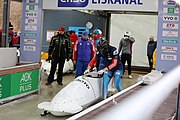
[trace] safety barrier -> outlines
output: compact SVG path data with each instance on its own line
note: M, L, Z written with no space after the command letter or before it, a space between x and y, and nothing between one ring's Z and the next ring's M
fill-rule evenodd
M122 120L151 120L151 118L153 114L165 100L170 94L178 85L180 82L180 75L179 73L180 69L180 65L165 75L158 81L154 84L143 89L137 94L132 95L134 96L129 96L127 99L117 106L110 110L106 112L102 112L104 113L99 115L94 119L100 120L102 120L105 118L108 120L113 120L119 118Z

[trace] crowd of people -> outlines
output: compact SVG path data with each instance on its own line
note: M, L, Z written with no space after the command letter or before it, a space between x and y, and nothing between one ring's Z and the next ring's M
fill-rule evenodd
M76 68L76 73L75 77L81 76L81 75L89 73L92 69L97 70L99 75L103 78L103 98L106 99L107 95L108 85L112 77L114 81L114 85L119 93L123 89L121 84L122 80L123 74L124 76L126 60L127 62L128 78L132 79L131 71L132 49L133 44L136 40L130 35L132 34L128 31L125 32L123 37L120 40L118 49L110 45L108 41L104 39L102 32L98 29L94 30L91 37L89 32L85 30L82 33L81 39L80 37L79 39L74 30L69 31L65 33L65 29L62 25L61 27L59 27L56 35L52 37L50 43L48 51L48 59L45 61L51 61L51 68L50 73L48 77L46 85L50 85L54 80L54 75L58 65L58 71L57 80L56 80L59 85L63 85L63 79L62 77L65 60L69 61L69 59L72 59ZM9 32L8 41L9 47L18 47L19 49L20 43L20 32L13 32L13 26L10 21L9 26ZM151 36L148 43L147 48L147 53L149 64L149 73L153 68L153 53L156 48L156 43L153 36ZM0 28L0 35L2 35L2 31ZM0 44L1 46L1 39Z
M63 85L62 78L62 72L64 64L65 59L69 60L70 59L74 60L73 61L75 65L76 63L76 77L89 73L92 69L98 71L99 76L103 77L103 84L102 88L103 94L103 98L106 99L107 95L108 87L109 81L110 83L111 78L114 78L114 85L116 88L118 92L122 90L123 89L121 84L122 80L122 76L124 75L125 69L125 64L127 60L128 66L128 77L132 79L131 70L132 45L135 41L135 39L131 36L130 32L125 32L125 33L122 39L120 40L119 45L119 50L115 47L110 45L108 41L104 39L102 33L99 29L95 29L92 34L92 36L90 39L88 31L84 31L83 30L82 35L79 39L73 30L66 33L65 34L65 30L63 26L61 26L58 30L58 34L52 37L49 48L48 53L48 57L47 61L51 60L51 68L49 76L46 85L50 85L54 80L54 74L58 63L59 64L57 82L59 85ZM120 58L121 55L121 59Z
M9 22L9 26L8 41L8 47L15 47L20 48L20 40L21 32L20 31L16 32L14 32L14 30L13 26L11 22ZM2 46L2 28L0 28L0 46Z

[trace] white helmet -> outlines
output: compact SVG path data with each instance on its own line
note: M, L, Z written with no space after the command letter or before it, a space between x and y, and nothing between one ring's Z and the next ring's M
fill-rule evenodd
M130 38L131 34L131 33L127 31L124 33L124 36L129 36Z

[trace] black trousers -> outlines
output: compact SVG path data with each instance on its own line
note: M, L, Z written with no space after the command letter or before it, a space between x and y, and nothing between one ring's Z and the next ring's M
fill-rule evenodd
M131 75L131 58L132 58L131 54L122 54L121 57L121 61L123 65L124 71L125 73L125 64L127 60L128 68L128 75Z
M149 72L151 72L153 64L153 57L150 55L148 55L149 67Z
M57 65L58 63L58 72L57 79L57 83L62 83L63 68L64 67L65 59L66 58L53 58L51 62L51 68L50 73L48 77L48 83L52 83L54 80L54 75L56 71Z

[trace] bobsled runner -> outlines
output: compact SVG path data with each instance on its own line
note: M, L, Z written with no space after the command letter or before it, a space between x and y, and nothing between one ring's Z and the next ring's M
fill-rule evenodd
M98 77L98 73L94 71L84 75L80 76L76 78L71 82L64 88L56 94L54 98L49 102L43 102L39 104L38 103L38 108L43 110L44 112L41 114L42 116L47 114L50 113L56 116L60 116L71 115L79 112L96 102L100 100L102 98L102 94L101 90L102 86L102 78Z

